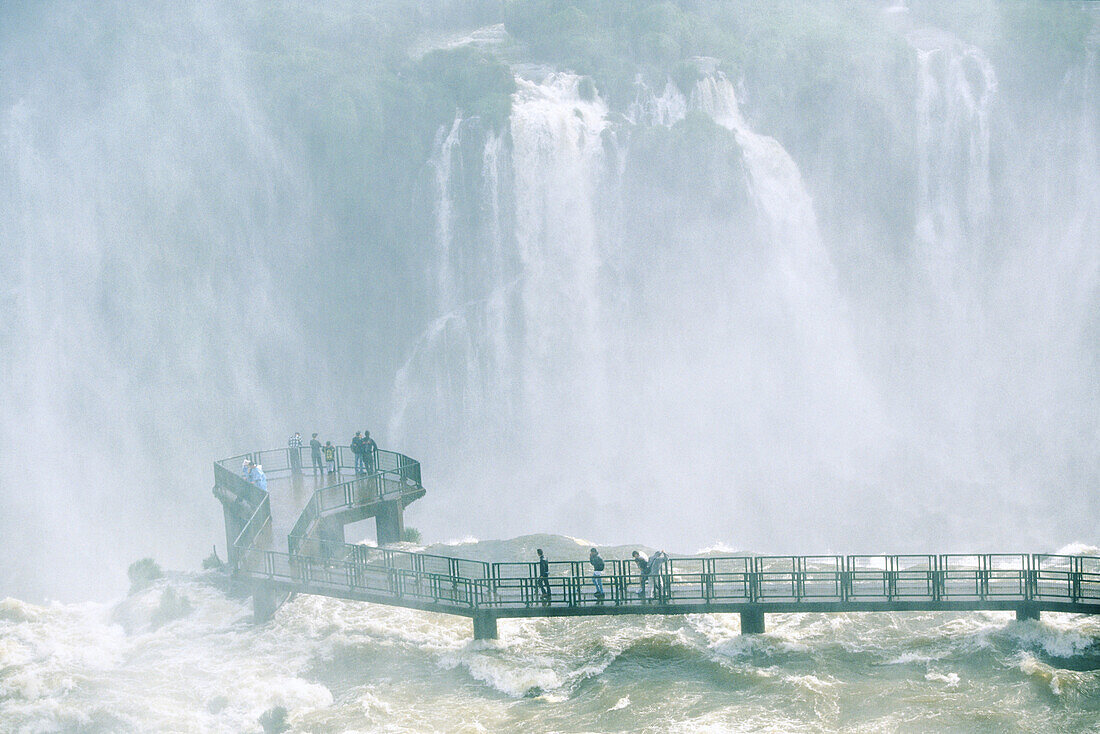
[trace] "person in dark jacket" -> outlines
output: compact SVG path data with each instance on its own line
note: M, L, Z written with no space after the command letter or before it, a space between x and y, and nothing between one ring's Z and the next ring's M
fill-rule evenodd
M359 474L366 470L363 455L362 434L358 430L349 444L354 457L355 474Z
M364 460L365 470L369 473L376 472L378 447L376 443L370 436L369 431L364 431L364 436L361 444Z
M543 550L540 548L536 550L538 558L538 575L536 581L536 593L541 592L544 605L549 605L551 601L551 590L549 582L549 567L548 560L544 555Z
M605 562L600 555L596 548L590 548L590 554L589 561L592 567L592 581L596 588L594 594L595 598L602 603L604 598L603 577L605 566Z
M668 560L667 554L662 550L656 552L650 557L646 574L646 579L651 580L651 588L654 601L661 599L664 595L665 590L662 576L661 576L664 563Z
M310 443L312 463L314 474L323 474L324 470L324 463L322 455L322 443L317 439L318 433L313 433Z

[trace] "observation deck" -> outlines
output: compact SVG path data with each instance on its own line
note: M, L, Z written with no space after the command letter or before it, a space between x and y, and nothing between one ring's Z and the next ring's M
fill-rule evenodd
M599 600L588 561L550 561L550 576L541 582L536 562L485 562L383 547L402 538L404 507L424 495L419 463L401 454L380 450L373 472L355 476L351 449L337 448L338 474L315 476L306 461L295 471L289 449L253 452L216 462L214 494L222 503L225 516L230 568L233 578L250 586L257 622L266 621L291 593L315 594L471 617L476 639L496 638L499 618L648 614L739 613L742 633L763 633L766 613L945 611L1012 611L1018 619L1038 619L1041 611L1100 614L1100 557L1019 553L977 554L754 556L671 556L657 575L645 579L646 595L639 596L644 580L632 560L608 559L602 578L605 596ZM371 517L377 521L379 547L345 543L344 525ZM268 478L268 492L243 479L239 469L246 458L263 465Z

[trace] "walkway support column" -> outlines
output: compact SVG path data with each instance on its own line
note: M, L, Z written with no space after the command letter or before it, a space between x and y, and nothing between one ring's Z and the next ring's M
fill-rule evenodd
M741 634L763 634L765 631L765 618L764 611L759 608L752 608L745 611L740 612L740 618Z
M270 620L277 610L278 606L277 592L273 586L267 584L257 583L253 589L253 600L254 622L257 624L262 624Z
M385 545L402 541L404 536L403 507L400 499L381 502L376 517L376 537L379 545Z
M234 568L238 560L238 554L234 543L248 520L242 520L227 506L223 503L223 513L226 532L227 562L230 568Z
M474 639L478 640L493 639L498 639L498 635L497 620L496 616L489 612L475 612L473 619L473 623Z
M1040 621L1040 611L1038 605L1032 603L1022 605L1017 608L1015 613L1017 621L1032 620Z

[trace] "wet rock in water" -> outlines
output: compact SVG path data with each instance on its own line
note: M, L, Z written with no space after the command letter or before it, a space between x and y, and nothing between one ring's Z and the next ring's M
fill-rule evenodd
M153 581L163 577L163 572L157 563L151 558L144 558L131 564L128 569L128 575L130 583L129 595L133 595L151 585Z
M151 628L155 629L166 623L186 616L192 612L193 608L189 600L186 596L177 593L171 586L167 586L162 593L159 606L150 619Z
M269 709L262 714L259 720L260 725L263 727L265 734L279 734L289 729L289 725L286 720L287 714L287 708L280 706L276 706Z

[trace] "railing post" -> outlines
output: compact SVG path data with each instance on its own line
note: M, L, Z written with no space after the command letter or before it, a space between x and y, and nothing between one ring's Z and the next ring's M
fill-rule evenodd
M850 600L852 593L852 563L850 555L842 558L841 585L841 600L845 602Z
M750 602L755 602L759 599L760 593L759 562L759 558L753 557L749 568L753 569L747 573L748 595Z
M932 583L932 593L933 601L939 602L943 600L944 592L944 568L945 563L941 557L933 556Z
M1078 602L1081 596L1082 584L1082 572L1081 570L1083 565L1080 558L1075 557L1071 560L1070 583L1070 593L1071 601L1075 603Z

